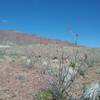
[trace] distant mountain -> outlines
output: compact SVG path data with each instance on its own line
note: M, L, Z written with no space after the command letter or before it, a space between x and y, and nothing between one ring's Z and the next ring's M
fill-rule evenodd
M24 33L18 32L14 30L0 30L0 44L24 44L25 45L30 44L34 44L38 43L47 45L48 44L53 44L62 45L71 46L75 44L68 42L64 41L66 42L63 41L51 39L44 38L36 35L29 35L28 33Z

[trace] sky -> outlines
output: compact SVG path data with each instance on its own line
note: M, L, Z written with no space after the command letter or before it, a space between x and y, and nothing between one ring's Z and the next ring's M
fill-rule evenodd
M33 34L37 34L37 35L49 38L57 39L67 41L74 42L75 40L75 34L79 34L79 36L77 42L82 45L85 45L91 47L100 47L100 0L0 0L0 29L4 29L9 30L7 29L12 29L23 32L27 32Z

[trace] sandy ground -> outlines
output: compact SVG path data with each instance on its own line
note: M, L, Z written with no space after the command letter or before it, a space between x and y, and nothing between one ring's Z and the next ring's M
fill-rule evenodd
M33 96L37 91L38 93L38 90L47 88L47 83L46 78L44 81L41 77L40 71L38 66L37 66L33 69L24 69L21 65L16 63L17 62L13 62L3 61L4 62L0 62L0 100L34 100L33 97ZM72 90L74 94L72 95L78 96L80 95L82 91L81 92L82 84L84 84L88 83L94 80L100 80L100 75L96 73L95 67L92 67L88 69L85 78L81 77L76 80L75 83L74 88Z

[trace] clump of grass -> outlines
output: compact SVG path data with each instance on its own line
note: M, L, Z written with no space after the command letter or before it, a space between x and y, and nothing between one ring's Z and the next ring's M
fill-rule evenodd
M5 52L4 50L0 50L0 58L4 58Z
M24 67L22 68L26 68L29 69L34 68L34 62L32 58L28 57L26 57L26 58L21 60L21 65Z
M25 80L25 76L20 74L19 73L16 77L17 80Z
M40 92L37 94L37 100L53 100L52 94L51 91L47 90L44 90Z

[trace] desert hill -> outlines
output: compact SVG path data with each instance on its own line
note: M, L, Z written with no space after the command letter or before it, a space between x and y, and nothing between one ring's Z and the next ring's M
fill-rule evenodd
M18 32L14 30L0 30L0 43L3 44L9 44L13 43L16 44L25 44L23 45L28 44L37 44L35 43L46 44L44 45L49 44L55 44L62 45L71 46L75 44L65 41L63 41L51 39L44 38L33 34L34 35L28 35L30 34Z

